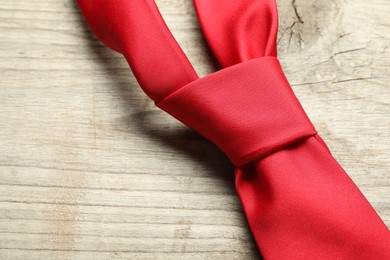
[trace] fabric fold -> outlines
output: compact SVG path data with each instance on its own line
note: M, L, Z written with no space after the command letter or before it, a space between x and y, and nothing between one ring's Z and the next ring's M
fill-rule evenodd
M284 75L279 63L275 57L269 56L254 59L231 66L192 82L177 90L161 101L156 103L158 107L167 112L215 144L227 155L234 165L239 166L272 153L290 144L316 134L316 131L301 106Z

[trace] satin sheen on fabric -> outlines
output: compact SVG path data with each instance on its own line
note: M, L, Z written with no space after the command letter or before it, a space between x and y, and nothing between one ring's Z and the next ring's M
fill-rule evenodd
M263 258L269 259L390 259L390 232L386 226L356 186L332 156L326 145L317 134L291 89L277 60L276 41L278 22L275 0L193 0L203 33L212 51L224 69L200 79L164 22L154 0L78 0L81 11L96 36L109 47L124 55L143 90L158 106L203 135L223 150L235 165L236 187L252 232Z

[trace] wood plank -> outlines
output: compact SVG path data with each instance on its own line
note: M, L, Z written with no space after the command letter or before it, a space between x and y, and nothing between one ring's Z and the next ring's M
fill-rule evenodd
M249 230L234 188L233 168L224 155L201 137L155 107L139 87L123 57L103 46L89 31L74 1L0 0L0 259L258 259L259 255ZM390 2L383 0L366 2L346 0L325 1L279 0L278 55L286 74L309 116L337 159L369 200L385 222L390 228L390 115L390 22L388 18ZM158 5L165 20L200 76L205 76L219 68L203 38L190 0L157 0Z

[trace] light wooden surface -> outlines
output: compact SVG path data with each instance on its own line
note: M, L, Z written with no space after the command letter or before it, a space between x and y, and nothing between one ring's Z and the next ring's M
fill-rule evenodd
M220 152L202 138L154 107L141 91L122 57L105 47L94 38L81 17L75 2L67 0L48 1L38 0L0 0L0 259L255 259L259 257L235 193L232 166ZM287 76L308 114L337 159L364 193L386 223L390 227L390 83L390 2L386 0L336 0L332 1L304 0L279 0L280 20L278 42L279 56ZM159 0L158 5L168 25L201 76L216 70L217 66L203 40L191 2L187 0Z

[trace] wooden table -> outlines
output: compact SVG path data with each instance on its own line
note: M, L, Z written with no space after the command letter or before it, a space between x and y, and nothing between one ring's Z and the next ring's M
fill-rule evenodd
M73 1L13 0L0 0L0 259L255 259L259 257L235 192L232 167L222 153L198 135L157 109L140 89L123 58L104 46L91 34ZM278 42L279 56L288 78L307 112L334 155L372 204L386 223L390 227L390 19L390 2L386 0L359 1L355 0L339 0L329 1L279 0L280 20ZM217 65L202 37L190 0L159 0L158 5L168 25L200 75L204 76L216 70Z

